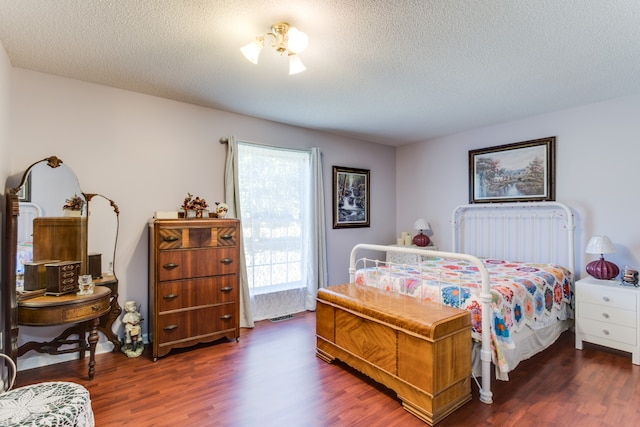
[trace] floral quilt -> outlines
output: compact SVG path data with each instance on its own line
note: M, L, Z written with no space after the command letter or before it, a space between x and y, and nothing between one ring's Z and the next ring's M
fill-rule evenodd
M512 334L527 326L534 329L543 328L557 321L573 317L572 302L572 281L571 274L566 268L551 264L537 264L488 259L481 260L489 272L491 287L491 337L495 364L502 372L508 372L508 367L502 356L501 348L514 346ZM357 284L371 286L416 297L424 300L437 302L470 311L472 323L472 337L477 340L481 340L481 304L479 296L481 288L481 278L477 268L468 261L435 257L411 266L383 265L357 270L355 280Z

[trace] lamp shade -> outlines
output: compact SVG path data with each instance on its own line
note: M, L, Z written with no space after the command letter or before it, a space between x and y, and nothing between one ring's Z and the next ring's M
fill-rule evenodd
M585 252L591 254L602 254L615 253L616 249L610 239L606 236L593 236L588 243Z
M423 218L418 218L414 223L413 228L420 231L431 231L431 229L429 223Z

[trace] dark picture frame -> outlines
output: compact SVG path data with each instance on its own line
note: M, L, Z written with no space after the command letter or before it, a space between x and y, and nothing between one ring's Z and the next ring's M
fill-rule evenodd
M370 227L370 170L337 166L333 166L333 229L345 228Z
M479 149L469 151L469 203L477 203L540 201L555 201L555 136L538 139Z

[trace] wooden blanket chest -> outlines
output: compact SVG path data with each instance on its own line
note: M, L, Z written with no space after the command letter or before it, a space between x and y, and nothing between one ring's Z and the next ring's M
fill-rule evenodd
M471 321L469 312L438 304L420 301L412 297L387 292L371 287L347 284L320 289L317 298L316 324L317 356L328 362L338 359L396 392L406 410L431 425L436 423L471 399Z

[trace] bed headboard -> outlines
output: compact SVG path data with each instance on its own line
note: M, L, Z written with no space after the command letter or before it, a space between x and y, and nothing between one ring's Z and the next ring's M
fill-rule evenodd
M560 264L574 273L575 268L574 249L574 232L575 226L573 213L569 207L559 202L519 202L517 203L498 203L462 205L457 207L452 215L453 251L470 254L482 258L493 258L505 260Z

